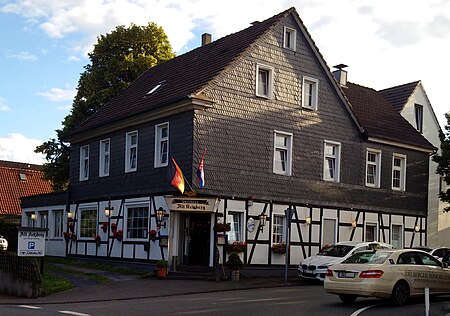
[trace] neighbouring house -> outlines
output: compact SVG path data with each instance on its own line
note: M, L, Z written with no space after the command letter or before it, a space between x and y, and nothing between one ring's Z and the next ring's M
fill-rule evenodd
M440 150L440 142L439 135L441 128L435 114L430 101L428 97L421 81L416 81L385 89L379 91L383 96L387 100L391 103L393 107L435 147ZM429 169L428 199L427 238L428 245L433 247L442 246L450 246L450 213L442 212L448 204L439 200L438 195L445 183L441 177L436 172L437 165L430 156Z
M286 257L280 254L278 244L289 241L288 262L294 266L302 259L318 252L323 244L346 240L389 242L398 248L425 245L427 233L427 198L429 155L435 148L414 128L375 90L346 82L344 64L331 72L295 9L291 8L262 22L255 22L248 28L214 41L206 33L202 38L202 46L148 70L120 94L64 137L71 144L70 183L68 193L45 206L45 195L23 199L24 211L22 223L26 227L28 216L42 209L53 209L62 215L61 222L65 229L61 236L50 236L69 256L153 262L162 258L168 260L172 270L193 266L212 267L226 256L225 246L236 241L245 243L241 256L247 267L274 267L284 265ZM186 192L182 193L169 182L176 182L169 172L175 167L172 157L184 175ZM206 148L203 163L204 187L197 181L197 170ZM217 232L218 223L230 223L229 232Z
M20 202L21 197L29 196L44 193L48 193L52 192L51 183L43 179L43 173L40 165L7 161L0 161L0 216L11 221L19 223L21 222L22 208Z

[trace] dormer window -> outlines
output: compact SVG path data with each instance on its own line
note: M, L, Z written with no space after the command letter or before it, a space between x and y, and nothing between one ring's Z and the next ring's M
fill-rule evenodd
M294 51L296 50L296 30L291 28L285 27L284 28L284 34L283 43L283 47Z

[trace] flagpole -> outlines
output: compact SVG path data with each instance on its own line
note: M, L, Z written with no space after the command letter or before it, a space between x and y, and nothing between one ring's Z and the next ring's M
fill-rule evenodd
M189 183L184 175L184 174L183 172L183 177L185 181L185 183L187 183L191 191L194 191L191 186L190 183Z

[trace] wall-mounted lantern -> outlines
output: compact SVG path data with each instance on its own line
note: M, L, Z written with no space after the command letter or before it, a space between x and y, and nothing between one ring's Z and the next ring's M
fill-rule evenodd
M307 225L310 225L312 220L311 221L311 217L306 217L305 222Z
M114 209L115 208L111 206L111 200L109 200L108 205L105 209L104 212L106 218L107 216L107 218L111 216L112 216L112 212Z
M356 228L357 226L357 221L356 220L352 220L351 224L352 228Z
M415 233L418 233L420 231L420 227L417 225L415 225L414 230Z
M263 212L258 216L259 220L259 229L262 233L263 231L263 229L266 224L267 219L267 215Z
M156 224L158 228L166 228L165 214L166 212L161 206L156 212Z

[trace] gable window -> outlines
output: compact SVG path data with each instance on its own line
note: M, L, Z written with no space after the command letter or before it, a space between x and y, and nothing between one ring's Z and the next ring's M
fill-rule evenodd
M273 68L267 66L259 65L259 63L256 67L257 71L256 70L257 75L256 82L256 94L257 96L271 99L272 97L273 85Z
M423 106L418 104L415 104L415 114L416 128L421 134L423 131Z
M169 123L164 123L155 126L155 156L154 167L162 167L168 165L168 149L169 143L168 145L169 139Z
M126 237L133 239L142 239L147 238L148 230L149 206L134 206L127 208L127 220Z
M125 172L132 172L137 170L137 160L138 138L138 133L137 131L133 131L126 134L126 147L125 168Z
M273 228L272 239L273 243L279 243L283 242L283 238L285 229L285 223L284 216L276 215L274 215L273 219L272 230Z
M340 143L328 141L325 141L324 146L324 166L323 179L327 181L331 181L338 182L340 181L340 159L341 147Z
M305 108L313 110L317 110L318 102L318 83L319 83L317 79L307 77L303 77L302 101L302 107Z
M53 237L55 238L62 237L63 235L64 228L63 227L63 210L56 210L54 211L53 212Z
M392 167L392 189L395 190L399 190L404 191L405 189L406 177L406 156L398 154L394 154L393 156Z
M290 133L286 133L278 131L274 131L274 148L273 171L274 173L284 175L291 175L292 157L292 141L293 135Z
M296 30L291 28L285 27L284 28L284 34L283 47L286 48L296 51Z
M104 140L100 141L100 152L99 171L99 175L100 177L109 176L110 164L110 142L109 138Z
M80 147L80 169L79 180L81 181L88 180L89 176L89 145L84 146Z
M366 162L366 186L373 187L380 187L381 160L381 151L377 150L375 150L367 149Z
M85 238L91 238L97 234L97 210L95 209L84 209L80 210L80 237Z
M230 223L231 229L228 233L228 240L229 242L240 241L244 241L242 232L243 228L242 224L243 222L243 213L241 212L229 211L227 217L227 222Z
M402 225L395 225L393 224L391 228L391 243L394 248L398 249L402 249L403 247L402 229Z

